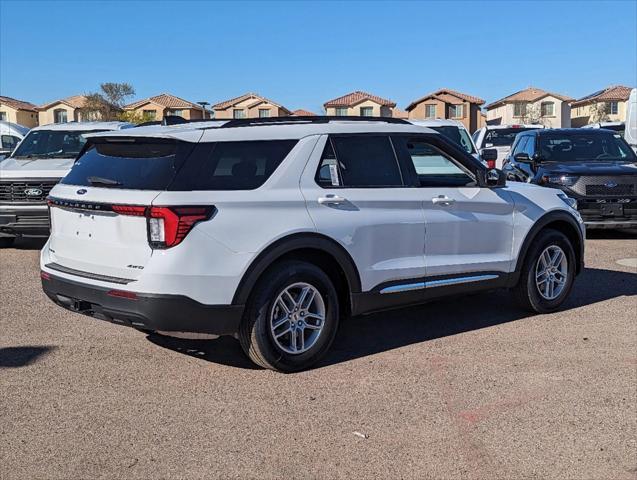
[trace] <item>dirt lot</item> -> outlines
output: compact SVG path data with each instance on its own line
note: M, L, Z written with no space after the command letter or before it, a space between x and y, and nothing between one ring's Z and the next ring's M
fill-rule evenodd
M40 290L37 262L39 243L24 242L0 253L0 479L69 478L245 478L504 478L637 479L637 273L635 267L619 265L616 260L637 257L635 235L599 234L587 241L587 266L563 312L529 317L514 306L504 291L350 320L344 324L330 356L317 369L288 376L254 368L244 357L237 342L229 337L210 342L177 340L145 334L64 311L47 300Z

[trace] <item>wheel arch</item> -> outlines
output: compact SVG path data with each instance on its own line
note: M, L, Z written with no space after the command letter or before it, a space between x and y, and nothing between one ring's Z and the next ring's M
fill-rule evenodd
M564 234L569 240L572 243L576 258L576 275L582 272L584 265L584 239L578 222L574 216L565 211L558 210L547 213L537 220L524 239L517 258L515 270L515 283L517 283L523 264L529 249L535 239L541 231L548 229L554 229Z
M264 249L252 262L244 274L235 293L232 303L239 305L246 304L253 289L263 274L273 265L277 262L286 259L294 259L307 261L316 265L324 270L335 284L341 304L351 311L351 303L352 293L359 293L361 289L360 276L353 259L344 247L330 238L320 234L308 232L293 234L279 239ZM346 287L346 291L339 287Z

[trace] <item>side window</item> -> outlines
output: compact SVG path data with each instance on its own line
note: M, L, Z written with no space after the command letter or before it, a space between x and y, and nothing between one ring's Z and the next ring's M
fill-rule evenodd
M455 162L445 153L426 141L414 139L409 139L406 143L407 150L411 158L421 187L436 186L463 186L476 183L473 176L466 170Z
M2 135L1 138L1 144L2 148L9 149L13 150L12 149L18 144L20 140L18 137L10 135Z
M521 151L528 154L530 158L534 155L535 137L533 136L527 136L526 139L527 140L522 150Z
M316 177L317 183L324 187L334 187L338 186L358 188L375 187L403 187L403 182L401 173L389 136L360 135L362 136L342 136L331 137L326 144Z
M512 157L519 153L523 151L526 143L528 139L528 136L523 136L516 138L516 139L512 148L511 153L511 157Z

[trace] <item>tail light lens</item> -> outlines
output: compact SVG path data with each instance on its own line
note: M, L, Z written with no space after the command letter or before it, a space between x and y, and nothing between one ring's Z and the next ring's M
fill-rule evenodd
M208 220L216 210L214 206L177 206L173 207L161 206L145 207L145 206L111 205L112 210L121 215L138 216L147 217L148 235L150 247L164 249L179 245L197 222Z
M492 169L496 168L496 161L494 160L488 160L486 161L488 169Z

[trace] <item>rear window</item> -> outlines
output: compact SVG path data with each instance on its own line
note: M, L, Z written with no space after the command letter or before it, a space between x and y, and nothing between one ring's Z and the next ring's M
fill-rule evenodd
M141 190L164 190L169 186L184 159L193 150L193 145L182 142L168 141L160 141L146 142L132 141L128 143L124 142L110 143L94 143L76 162L71 170L61 182L64 184Z
M534 129L526 128L505 128L499 129L487 130L483 143L483 148L506 146L511 146L517 134Z
M163 190L182 191L205 190L245 190L258 188L264 183L296 144L298 140L225 142L197 144L167 140L153 139L152 141L108 142L94 144L84 153L61 183L75 185L142 190Z

